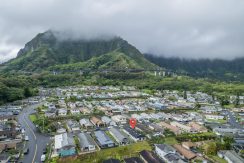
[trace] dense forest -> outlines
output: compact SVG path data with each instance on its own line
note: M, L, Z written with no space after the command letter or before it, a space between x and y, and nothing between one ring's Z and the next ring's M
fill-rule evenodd
M175 71L175 72L195 77L204 77L213 78L221 80L230 81L228 80L235 81L244 81L244 58L239 58L232 60L226 60L216 59L212 60L208 59L201 59L197 60L193 59L168 58L164 57L160 57L153 55L149 54L145 54L145 57L152 62L159 66Z
M200 91L205 92L212 95L222 99L227 99L229 94L236 95L241 95L242 92L244 92L244 84L235 82L230 83L222 82L217 80L205 79L196 79L189 77L182 76L174 77L166 77L154 76L153 74L141 72L141 73L118 72L114 73L89 73L85 74L73 73L57 74L55 75L48 72L44 72L40 74L25 75L15 74L9 74L0 78L0 104L17 100L25 98L37 94L38 87L59 87L73 85L109 85L124 86L122 85L136 86L140 89L152 90L178 90L183 91L188 90L193 92Z

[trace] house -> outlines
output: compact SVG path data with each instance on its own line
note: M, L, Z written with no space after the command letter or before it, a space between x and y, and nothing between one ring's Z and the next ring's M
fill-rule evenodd
M95 126L98 127L103 127L104 125L105 124L101 121L102 120L98 118L94 116L90 118L91 123Z
M208 132L207 128L195 122L189 122L188 125L189 126L192 128L197 132L203 133L204 132Z
M20 132L16 129L15 125L14 125L7 123L3 122L5 123L0 123L0 142L1 140L10 139L15 139L16 137Z
M104 115L101 119L105 125L110 126L116 126L116 123L109 118L110 117L105 116Z
M196 147L196 144L192 142L182 142L182 146L187 149L190 150L195 147Z
M110 118L117 124L120 125L122 124L126 124L127 122L126 117L122 115L115 115Z
M74 115L80 114L80 110L77 108L71 108L70 111L71 114Z
M84 133L80 133L76 136L78 137L81 150L82 151L94 151L96 148L95 142L94 141L90 135L91 134Z
M181 133L181 131L178 127L170 125L170 124L163 122L159 122L161 123L157 123L158 125L164 127L162 128L166 128L173 132L176 136L177 135Z
M164 131L164 129L160 126L157 124L153 123L149 123L148 126L148 128L154 132L155 134L159 135L163 135Z
M195 158L197 155L191 151L185 148L178 144L176 144L172 146L177 150L178 154L179 153L186 159L189 161Z
M151 152L146 150L142 150L144 151L139 152L140 157L143 161L145 163L164 163L164 161L163 161Z
M165 156L164 158L165 162L170 163L187 163L187 162L182 160L180 156L176 153L170 153L166 155Z
M205 118L207 119L214 120L220 120L224 119L224 116L223 115L211 114L205 114Z
M170 125L174 126L179 128L183 131L191 133L195 133L195 130L193 128L178 122L174 121L169 123L171 124Z
M64 134L55 135L54 140L54 145L55 153L56 153L60 156L62 157L75 155L76 153L76 149L75 151L76 146L72 135L66 133L62 133Z
M104 160L103 163L120 163L120 160L111 158L112 159Z
M241 132L241 129L236 128L224 127L215 127L217 128L213 128L213 132L217 134L218 135L232 135L237 134Z
M69 132L74 131L72 132L76 131L80 131L80 126L78 122L73 120L68 120L67 123L67 127Z
M0 156L0 163L9 163L10 159L11 158L9 154L5 153L1 153Z
M141 141L146 139L145 135L141 134L135 130L128 126L124 126L123 129L124 132L128 135L135 141Z
M93 128L93 124L89 121L89 119L84 118L79 121L79 122L82 127L88 129L89 128Z
M104 134L106 133L100 130L96 131L94 133L99 146L102 148L113 147L115 146L115 143L110 139L108 135Z
M58 116L66 116L67 114L67 109L63 108L59 108L61 109L58 109Z
M120 145L124 145L129 143L129 139L116 127L110 127L109 130L110 133Z
M155 146L155 152L161 159L165 159L165 155L169 154L170 153L176 153L176 151L172 146L165 144L157 144L153 145Z
M14 140L10 140L0 141L0 153L5 150L14 149L16 149L17 144L22 142L21 141L20 139L16 139Z
M218 151L218 153L217 153L219 157L224 159L229 163L243 163L244 161L244 159L238 155L235 151L231 150L220 150L222 151Z
M143 160L138 157L132 157L124 159L124 163L145 163L142 161Z

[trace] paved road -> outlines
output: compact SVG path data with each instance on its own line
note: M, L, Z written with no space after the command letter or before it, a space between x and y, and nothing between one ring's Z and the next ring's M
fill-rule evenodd
M29 119L28 117L30 114L35 112L34 108L38 106L37 105L33 105L28 107L23 109L23 110L18 117L18 120L21 125L22 126L24 127L26 132L25 134L28 135L29 139L29 140L25 146L29 148L29 152L26 156L25 154L24 157L20 162L27 163L41 162L41 156L43 152L43 150L50 141L50 137L46 135L44 135L38 132L38 131L34 125Z
M235 128L242 129L242 126L240 125L241 124L235 121L237 120L230 111L227 111L227 112L229 116L229 122L231 126Z

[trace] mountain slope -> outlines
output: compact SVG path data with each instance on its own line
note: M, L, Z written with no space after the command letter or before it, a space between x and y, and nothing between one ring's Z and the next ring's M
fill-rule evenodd
M144 57L135 47L131 45L126 41L118 37L115 37L110 39L82 40L74 40L68 39L62 40L58 39L56 33L52 31L47 31L47 32L39 34L29 42L25 46L24 48L20 50L16 58L11 60L4 64L4 71L12 71L10 70L18 71L41 71L48 68L48 67L63 64L72 64L80 62L86 62L94 57L98 57L108 53L112 53L109 55L116 55L121 53L125 56L123 60L133 60L130 62L135 62L137 66L135 67L146 68L153 68L158 67L144 58ZM130 68L131 64L124 64ZM109 62L109 59L106 61ZM109 64L106 65L109 66Z
M70 70L89 69L122 69L126 68L137 69L143 69L144 67L139 64L134 60L130 57L121 52L113 51L113 52L105 54L100 56L96 56L92 58L87 61L83 62L79 62L70 64L62 64L54 66L49 67L50 70Z
M154 55L150 54L145 54L145 57L150 61L159 66L163 66L167 69L169 69L175 71L179 73L184 73L188 74L192 76L203 77L215 77L219 79L227 79L225 80L231 79L244 80L244 58L239 58L232 60L226 60L216 59L212 60L208 59L198 59L200 60L190 59L170 58L162 57L158 57Z

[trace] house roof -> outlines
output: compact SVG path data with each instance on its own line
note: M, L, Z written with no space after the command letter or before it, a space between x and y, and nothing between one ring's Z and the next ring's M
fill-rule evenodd
M103 122L98 118L94 116L93 117L92 116L90 120L95 124L103 124Z
M112 132L115 137L121 142L125 140L126 139L127 139L120 131L119 129L115 127L113 127L109 128L109 131Z
M152 154L152 152L145 150L142 151L138 153L142 156L140 157L143 157L143 159L150 163L164 163L164 161L163 161L156 156Z
M124 130L125 130L132 136L136 138L139 138L146 137L142 134L141 134L135 130L128 126L124 126Z
M72 135L69 134L69 135L66 133L62 133L64 134L55 135L55 149L60 149L67 146L75 146L75 143L73 138Z
M104 145L114 143L103 131L99 130L94 132L97 139L101 145Z
M172 153L168 153L170 154L166 154L164 157L168 162L173 163L178 163L179 161L180 160L181 160L180 156L178 154Z
M225 157L226 157L230 160L235 163L243 163L244 161L244 159L239 156L234 150L227 150L225 151L221 151L224 153Z
M173 145L173 147L182 155L187 159L189 160L195 158L197 155L191 151L185 148L178 144Z
M103 163L119 163L121 162L117 159L107 159L109 160L104 160Z
M79 121L81 125L89 126L93 126L91 122L87 119L83 118L85 119L82 119Z
M138 157L130 157L132 158L128 158L124 159L124 162L127 163L145 163Z
M94 145L95 147L95 142L94 141L90 135L86 133L80 133L77 135L80 143L80 147L84 148L85 147L89 147L87 146Z
M173 151L173 154L176 150L171 146L166 144L155 144L155 148L156 147L165 152L166 153L172 153Z
M193 147L197 146L196 145L195 143L191 142L182 142L182 145L184 145L190 148Z

